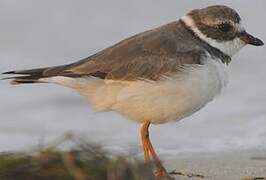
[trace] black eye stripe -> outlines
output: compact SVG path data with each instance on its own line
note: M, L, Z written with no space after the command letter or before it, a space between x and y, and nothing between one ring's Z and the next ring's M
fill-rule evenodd
M220 31L225 32L227 32L231 30L232 28L232 26L230 24L226 23L222 23L217 26L217 27Z

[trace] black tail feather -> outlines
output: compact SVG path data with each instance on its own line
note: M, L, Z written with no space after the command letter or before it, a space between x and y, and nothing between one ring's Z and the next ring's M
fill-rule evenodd
M10 74L15 74L15 71L10 71L2 73L3 75Z
M28 75L35 76L39 76L43 75L43 72L48 69L46 68L39 68L37 69L22 70L14 71L10 71L2 73L3 74L17 74Z
M64 74L60 72L62 72L68 67L72 65L70 64L68 65L57 66L51 67L41 68L24 70L12 71L10 71L2 73L4 75L8 75L10 76L2 79L5 80L12 80L11 83L12 84L34 83L41 83L40 79L43 78L51 77L60 75Z
M42 68L38 69L23 70L17 71L10 71L2 73L4 75L21 75L19 76L13 76L0 79L3 80L12 80L11 83L12 84L16 84L33 83L37 83L41 82L38 80L41 78L47 77L44 75L44 71L48 68Z

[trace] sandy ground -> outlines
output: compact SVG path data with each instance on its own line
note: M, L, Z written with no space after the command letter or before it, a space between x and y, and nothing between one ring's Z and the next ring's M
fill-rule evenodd
M247 178L252 177L266 177L266 150L264 151L247 151L243 152L239 151L233 152L211 153L180 154L179 156L172 156L164 157L164 163L169 171L175 170L188 173L192 173L199 174L205 176L205 178L188 178L179 176L176 178L181 180L190 179L199 179L222 180L238 180Z

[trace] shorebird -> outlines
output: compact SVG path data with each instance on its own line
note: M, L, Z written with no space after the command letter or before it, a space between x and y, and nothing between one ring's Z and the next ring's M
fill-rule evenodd
M148 161L152 158L156 163L157 168L156 173L159 178L167 175L166 169L164 168L155 151L149 138L149 126L153 124L166 123L172 121L178 121L190 115L199 110L212 100L227 85L227 68L231 60L231 57L243 47L248 44L258 46L262 46L263 42L259 39L247 33L242 25L241 19L238 13L233 9L229 7L220 5L216 5L201 9L192 10L180 19L162 26L136 35L122 41L89 57L74 63L53 67L5 72L12 75L6 79L12 79L11 84L38 83L55 83L72 88L79 92L82 96L86 97L96 111L117 111L129 119L142 124L141 131L140 131L144 154L144 160Z

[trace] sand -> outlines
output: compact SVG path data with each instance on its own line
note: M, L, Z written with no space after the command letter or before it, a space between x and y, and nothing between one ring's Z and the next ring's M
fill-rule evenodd
M184 180L187 179L199 179L222 180L233 180L248 179L252 177L266 177L266 151L254 151L243 151L245 152L238 151L232 152L210 153L203 153L181 154L178 156L170 156L164 157L164 163L168 170L178 169L176 170L188 173L194 173L199 174L204 176L204 178L191 178L176 176L176 179Z

